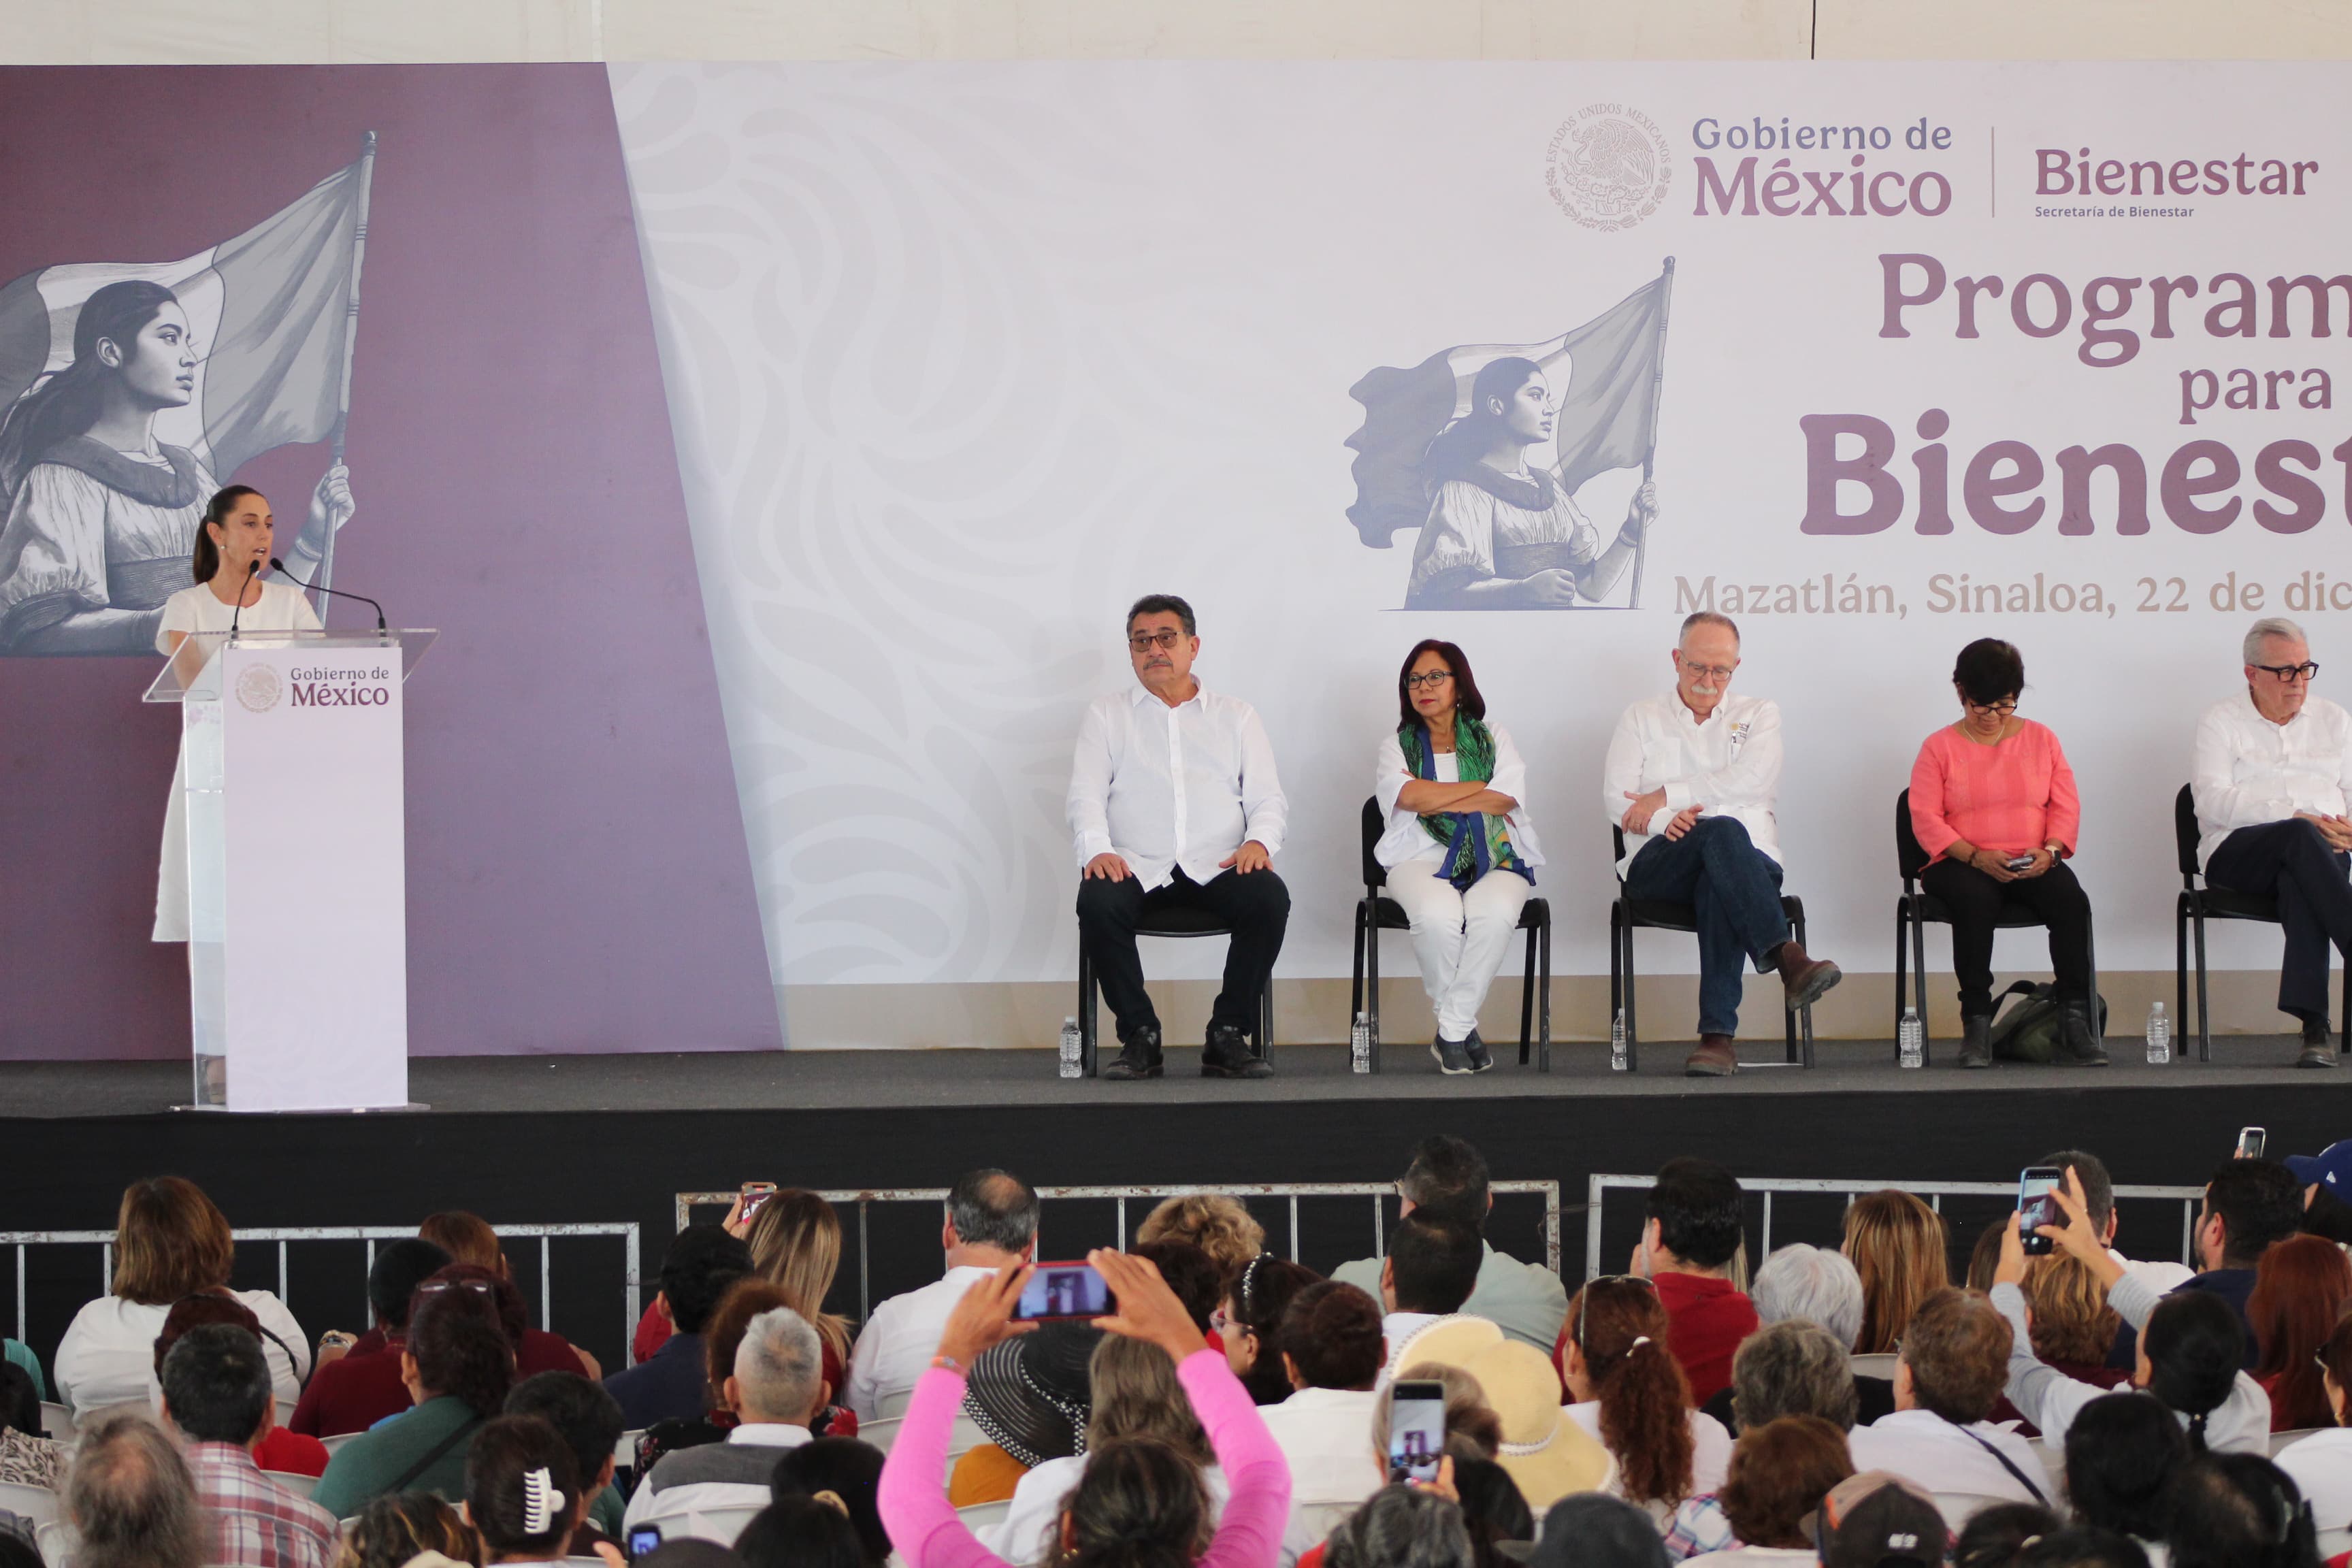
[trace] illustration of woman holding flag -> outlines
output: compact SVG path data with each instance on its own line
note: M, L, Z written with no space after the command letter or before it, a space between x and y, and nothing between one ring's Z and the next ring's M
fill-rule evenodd
M1406 608L1568 608L1605 599L1632 562L1657 510L1654 484L1641 484L1614 538L1605 544L1553 473L1528 464L1528 448L1551 441L1556 416L1548 379L1535 361L1504 355L1481 367L1472 385L1469 412L1431 442L1422 465L1431 508L1418 536L1406 598Z
M218 483L194 452L155 439L155 416L192 402L200 357L187 315L175 293L159 282L131 280L108 284L90 294L75 319L72 362L38 381L0 417L0 496L7 507L0 532L0 653L145 653L153 647L168 596L186 584L200 515ZM299 575L320 561L330 535L355 511L347 471L339 462L330 468L311 498L307 523L287 555Z

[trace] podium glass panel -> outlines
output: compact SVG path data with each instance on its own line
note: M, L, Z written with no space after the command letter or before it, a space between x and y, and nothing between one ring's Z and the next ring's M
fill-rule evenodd
M239 1042L232 1034L232 1014L265 1022L264 1033L284 1034L254 1008L255 984L275 931L232 930L232 839L236 835L229 734L233 720L250 725L257 714L279 707L281 688L296 707L302 702L300 659L315 648L324 661L346 667L335 679L349 679L353 661L372 674L396 656L402 682L437 635L434 630L268 631L190 635L144 693L146 702L179 702L184 718L178 788L184 831L194 1107L231 1110L229 1069ZM306 854L313 846L255 820L255 801L268 802L286 780L268 773L255 777L258 754L242 763L245 863L252 868L257 825L267 849ZM296 662L281 670L246 664L236 691L224 691L228 649L289 655ZM387 896L399 900L396 710L391 806L393 847ZM337 882L331 889L337 900L363 896L363 889ZM248 885L241 903L251 915L255 889ZM285 1077L283 1051L273 1063L278 1077ZM240 935L247 946L232 952L232 939ZM268 907L290 913L282 901Z

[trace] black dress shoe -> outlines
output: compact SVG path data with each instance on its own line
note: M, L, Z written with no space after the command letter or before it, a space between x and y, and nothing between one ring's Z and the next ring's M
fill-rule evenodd
M2315 1020L2305 1020L2302 1033L2302 1050L2295 1066L2299 1068L2332 1068L2338 1065L2337 1050L2325 1017Z
M1139 1029L1133 1037L1124 1042L1118 1058L1102 1069L1100 1075L1103 1079L1122 1081L1161 1078L1163 1074L1160 1030L1156 1025Z
M1212 1078L1258 1079L1273 1077L1272 1066L1253 1052L1242 1029L1235 1026L1213 1024L1208 1031L1202 1057L1202 1076Z

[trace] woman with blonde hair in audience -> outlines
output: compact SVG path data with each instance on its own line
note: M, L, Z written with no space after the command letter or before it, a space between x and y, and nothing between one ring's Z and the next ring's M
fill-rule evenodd
M1811 1415L1788 1415L1747 1429L1737 1441L1721 1496L1725 1512L1739 1545L1694 1557L1690 1562L1716 1568L1771 1563L1811 1563L1815 1549L1803 1526L1807 1516L1821 1508L1825 1494L1855 1472L1844 1433L1830 1422Z
M1059 1517L1087 1467L1088 1458L1124 1439L1159 1442L1198 1468L1208 1500L1207 1521L1213 1527L1229 1494L1226 1479L1167 1353L1156 1345L1114 1334L1105 1336L1093 1351L1088 1368L1092 1399L1083 1453L1046 1461L1022 1477L991 1545L1008 1563L1049 1564L1059 1552Z
M2030 1342L2036 1358L2079 1382L2109 1390L2127 1384L2127 1374L2105 1363L2122 1325L2121 1318L2107 1303L2105 1287L2078 1260L2063 1251L2035 1258L2028 1266L2021 1287L2030 1309Z
M1913 1313L1927 1297L1949 1285L1948 1235L1940 1215L1915 1194L1896 1189L1885 1189L1858 1197L1845 1214L1842 1251L1853 1263L1864 1288L1864 1319L1854 1349L1860 1355L1895 1352Z
M779 1190L758 1208L743 1237L751 1254L753 1274L781 1286L788 1304L816 1330L823 1352L824 1377L838 1396L845 1388L851 1338L845 1318L823 1310L836 1274L843 1241L838 1214L828 1201L811 1190L790 1188Z
M119 1210L110 1293L83 1306L67 1330L52 1364L59 1399L80 1414L117 1405L146 1405L155 1342L173 1302L196 1291L225 1290L253 1313L259 1323L279 1407L291 1412L311 1368L307 1335L282 1302L268 1290L228 1290L235 1252L229 1222L202 1190L184 1178L165 1176L134 1182L124 1191Z
M401 1568L423 1555L480 1565L484 1556L481 1542L457 1508L429 1492L416 1491L380 1496L362 1508L344 1532L332 1568Z
M2263 1252L2246 1309L2246 1321L2260 1352L2252 1374L2271 1398L2273 1431L2304 1430L2331 1424L2333 1419L2317 1356L2352 1299L2352 1264L2336 1244L2316 1236L2298 1236L2273 1244Z
M1139 1226L1136 1238L1139 1244L1177 1239L1197 1247L1217 1265L1224 1278L1232 1279L1264 1250L1264 1229L1238 1199L1219 1193L1169 1198L1156 1206Z
M1649 1280L1629 1277L1590 1280L1569 1303L1559 1371L1571 1400L1567 1413L1590 1434L1600 1438L1619 1464L1618 1493L1649 1510L1662 1527L1684 1500L1698 1493L1719 1490L1727 1474L1732 1441L1720 1424L1692 1407L1688 1380L1668 1348L1669 1319Z

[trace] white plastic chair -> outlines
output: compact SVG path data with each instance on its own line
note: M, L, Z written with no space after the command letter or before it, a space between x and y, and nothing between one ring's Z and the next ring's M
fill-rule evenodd
M912 1389L903 1392L884 1396L879 1402L877 1407L877 1419L902 1417L911 1404Z
M1895 1352L1868 1353L1850 1356L1851 1372L1855 1375L1866 1376L1891 1381L1900 1358Z
M266 1469L263 1474L289 1490L305 1499L311 1498L320 1478L308 1475Z
M893 1418L860 1422L856 1439L866 1443L886 1454L889 1451L903 1423L903 1418Z
M956 1510L958 1518L976 1534L1000 1525L1008 1515L1010 1505L1010 1499L961 1508Z
M321 1445L327 1450L331 1457L347 1444L364 1435L363 1433L347 1433L320 1438Z
M1948 1527L1956 1533L1962 1530L1969 1519L1985 1508L2005 1504L2014 1500L1985 1494L1973 1494L1951 1492L1938 1492L1934 1494L1935 1502L1944 1516Z
M955 1417L947 1450L947 1458L950 1466L965 1453L989 1441L985 1434L969 1415L959 1410Z
M2063 1448L2053 1448L2045 1438L2035 1437L2024 1440L2039 1459L2050 1483L2047 1494L2053 1500L2063 1497L2065 1491L2064 1458Z
M59 1520L61 1515L58 1495L49 1489L17 1483L0 1482L0 1510L16 1513L34 1521L36 1525Z
M44 1401L41 1405L41 1415L46 1434L58 1440L70 1440L78 1435L78 1427L70 1406L58 1403Z
M2318 1531L2317 1539L2319 1553L2323 1561L2328 1561L2352 1548L2352 1527Z
M37 1526L37 1543L46 1568L68 1568L78 1542L78 1537L69 1525L61 1520L51 1520Z
M624 1431L616 1442L614 1453L614 1460L616 1469L636 1471L640 1443L645 1435L644 1429Z
M2313 1436L2319 1429L2312 1428L2275 1432L2270 1435L2268 1441L2268 1454L2274 1458L2285 1447Z
M666 1541L679 1535L691 1536L730 1547L754 1517L761 1511L764 1505L740 1507L695 1509L684 1515L660 1519Z

